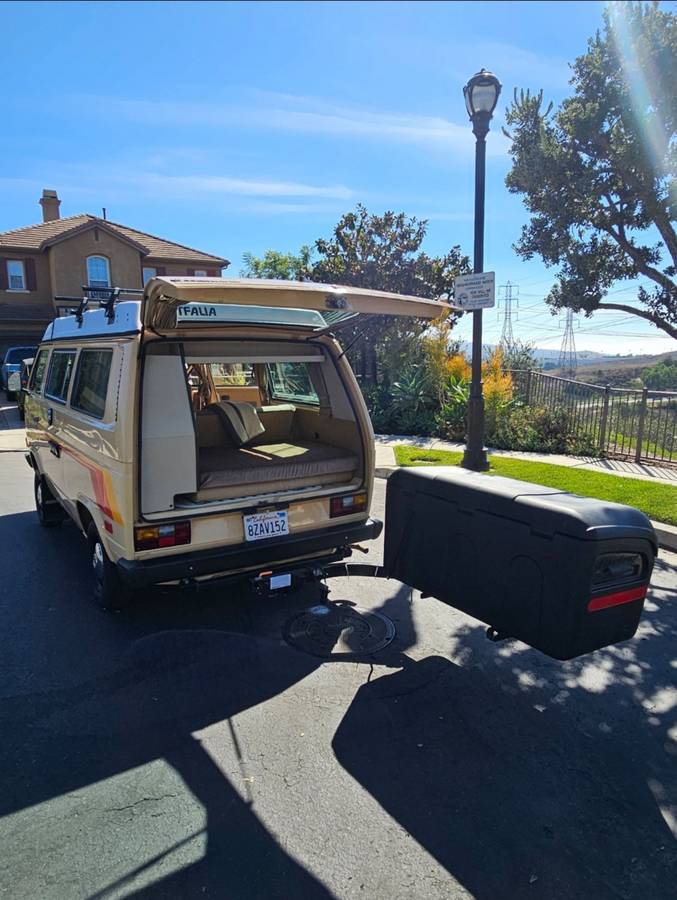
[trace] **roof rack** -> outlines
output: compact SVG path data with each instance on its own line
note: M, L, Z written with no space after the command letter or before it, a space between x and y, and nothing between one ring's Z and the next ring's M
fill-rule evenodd
M115 317L115 303L119 301L121 294L130 295L143 295L143 289L132 289L117 287L108 288L87 286L82 286L83 297L61 296L55 296L54 301L71 301L77 304L74 314L78 325L82 326L84 313L89 307L90 301L97 301L99 307L105 310L107 322L112 323Z

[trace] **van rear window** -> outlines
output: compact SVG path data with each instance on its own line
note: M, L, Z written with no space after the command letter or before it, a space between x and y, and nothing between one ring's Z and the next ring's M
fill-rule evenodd
M46 396L59 401L65 402L67 395L72 373L73 366L76 354L76 350L55 350L52 354L45 392Z
M81 350L73 393L71 399L71 407L97 418L103 418L104 414L112 357L112 350L99 350Z

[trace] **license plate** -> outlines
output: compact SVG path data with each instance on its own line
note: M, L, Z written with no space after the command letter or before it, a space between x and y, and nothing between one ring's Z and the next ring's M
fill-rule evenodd
M244 533L246 541L253 541L286 535L289 535L288 520L288 514L286 510L253 514L243 516Z

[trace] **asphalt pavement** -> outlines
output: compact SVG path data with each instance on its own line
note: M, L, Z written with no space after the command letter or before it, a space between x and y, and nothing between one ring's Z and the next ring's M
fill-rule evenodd
M157 589L145 593L133 610L111 616L89 603L89 567L84 541L72 524L43 531L33 510L31 473L20 452L0 453L0 825L0 893L11 898L371 898L643 898L674 898L677 853L677 742L676 707L677 555L660 554L641 630L634 640L570 663L555 662L517 642L489 643L481 624L395 582L357 578L332 580L331 600L383 612L397 627L396 641L369 660L323 661L286 646L281 631L290 617L319 600L315 588L258 600L242 589L216 589L197 595ZM384 482L378 482L374 512L383 514ZM378 542L358 562L381 559Z

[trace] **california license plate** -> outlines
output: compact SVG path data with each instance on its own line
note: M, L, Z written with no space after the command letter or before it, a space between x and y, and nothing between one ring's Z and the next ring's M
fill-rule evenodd
M289 534L288 520L288 512L284 510L247 515L243 516L244 533L246 541L254 541L269 538L283 536Z

